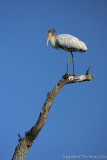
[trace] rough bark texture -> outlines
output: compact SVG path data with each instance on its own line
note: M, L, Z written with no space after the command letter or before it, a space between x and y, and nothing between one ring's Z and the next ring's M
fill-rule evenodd
M78 76L78 77L70 75L71 74L65 74L62 78L55 86L51 92L47 94L47 97L46 102L45 102L41 111L38 119L35 125L28 131L26 131L25 136L24 138L21 138L19 134L20 140L19 138L19 143L16 148L13 156L12 160L24 160L25 157L30 148L33 143L33 142L37 136L39 132L42 128L47 118L50 108L55 97L62 87L67 84L86 81L91 81L94 77L94 76L89 74L89 69L91 68L89 68L86 73L85 75Z

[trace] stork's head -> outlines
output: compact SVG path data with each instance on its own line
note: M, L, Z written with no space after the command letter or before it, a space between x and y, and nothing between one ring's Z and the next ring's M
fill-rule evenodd
M56 36L56 32L53 28L48 31L47 41L47 45L48 47L48 43L51 38Z

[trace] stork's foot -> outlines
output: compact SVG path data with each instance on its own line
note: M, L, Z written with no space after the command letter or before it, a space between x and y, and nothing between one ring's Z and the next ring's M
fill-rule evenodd
M76 77L75 73L71 74L71 76L75 76Z
M69 73L67 73L61 77L65 78L63 79L69 78L67 77L72 76L76 77L75 73L71 74Z
M69 73L67 73L61 77L65 78L64 79L68 78L71 74Z

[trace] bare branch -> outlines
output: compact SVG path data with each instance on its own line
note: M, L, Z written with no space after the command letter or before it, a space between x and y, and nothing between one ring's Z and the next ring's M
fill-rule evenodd
M59 82L58 82L50 93L47 93L47 97L46 102L45 102L41 111L38 119L36 123L30 130L25 132L25 137L23 138L21 138L20 134L19 136L20 138L19 143L16 148L13 156L12 160L24 160L24 159L26 155L33 143L33 142L42 128L46 120L50 109L53 101L55 97L60 90L64 85L78 82L91 81L94 77L94 76L89 74L89 69L91 68L89 68L86 73L87 74L83 75L77 77L69 74L65 74Z

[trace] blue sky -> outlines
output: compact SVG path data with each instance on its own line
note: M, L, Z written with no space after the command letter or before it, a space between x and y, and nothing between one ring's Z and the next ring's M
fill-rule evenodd
M106 81L107 77L107 54L106 50L107 44L107 0L61 0L60 1L54 0L37 1L33 0L9 0L1 0L0 3L0 78L0 124L1 128L0 135L0 142L1 146L0 151L1 159L5 160L7 159L11 159L18 141L18 132L23 137L25 132L31 128L34 125L38 118L39 114L46 99L46 93L51 91L54 86L66 72L66 63L67 61L65 52L62 50L55 50L49 45L47 48L46 43L47 33L50 28L54 28L58 34L67 33L75 36L86 43L88 51L84 53L74 53L75 65L75 71L77 76L85 73L89 66L91 66L90 73L94 75L95 79L89 82L72 84L64 86L55 99L46 122L44 126L28 153L25 159L38 160L48 159L55 160L63 159L62 156L79 155L107 155L107 85ZM69 52L69 72L72 73L72 58Z

